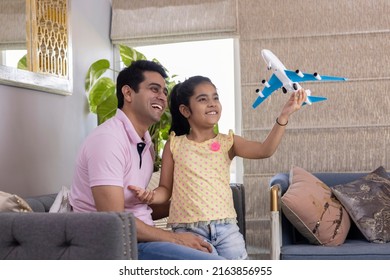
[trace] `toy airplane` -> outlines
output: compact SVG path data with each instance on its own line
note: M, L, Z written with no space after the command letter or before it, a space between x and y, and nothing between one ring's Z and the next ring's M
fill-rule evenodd
M269 81L263 80L262 83L264 86L264 88L261 92L258 88L256 91L259 96L257 98L251 107L255 108L259 105L269 96L275 91L282 87L283 93L291 92L301 89L299 82L314 81L344 81L348 79L341 77L325 76L321 76L317 73L312 74L308 73L303 73L299 70L294 71L288 70L286 68L278 58L269 50L264 49L261 53L267 65L267 69L269 70L273 69L274 72ZM310 104L326 100L327 98L319 96L311 96L311 91L306 89L307 98L303 104Z

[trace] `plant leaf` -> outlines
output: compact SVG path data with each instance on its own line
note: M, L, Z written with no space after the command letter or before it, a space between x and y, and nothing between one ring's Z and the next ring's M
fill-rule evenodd
M29 70L27 64L27 55L25 55L18 61L17 68L20 69L25 70Z
M214 133L217 134L219 133L219 128L218 124L216 124L213 129Z
M105 101L101 103L97 107L98 125L102 124L104 122L108 119L114 116L116 112L118 104L117 97L115 94L110 94L107 99L103 100Z
M146 58L143 54L134 49L124 45L119 45L120 57L125 66L129 66L133 61L140 60L145 60Z
M101 76L103 74L110 68L110 62L106 59L101 59L96 61L89 67L85 79L85 89L87 93L90 89Z
M102 77L96 81L90 90L88 100L89 98L89 104L91 112L96 113L97 113L97 109L104 101L108 99L113 95L116 97L115 90L116 92L116 86L112 79L106 77Z

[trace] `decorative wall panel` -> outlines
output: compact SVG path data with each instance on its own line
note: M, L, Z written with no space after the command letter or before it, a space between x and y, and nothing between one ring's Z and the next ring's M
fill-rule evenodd
M27 10L30 10L28 21L28 25L31 29L31 35L28 39L28 53L27 60L31 71L41 73L55 75L61 77L68 77L68 36L67 13L67 0L31 0L30 5Z

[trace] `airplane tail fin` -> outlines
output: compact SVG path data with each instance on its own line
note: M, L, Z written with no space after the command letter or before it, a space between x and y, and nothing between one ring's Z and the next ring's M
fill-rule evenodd
M307 96L307 102L306 100L304 104L308 104L324 101L328 99L325 97L317 96L313 96L309 95L311 96Z

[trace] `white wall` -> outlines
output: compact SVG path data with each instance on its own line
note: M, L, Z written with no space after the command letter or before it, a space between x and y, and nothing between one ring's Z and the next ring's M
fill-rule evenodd
M80 144L86 136L96 124L96 116L88 112L87 98L84 91L84 78L89 65L96 60L102 58L112 59L112 49L109 37L111 10L111 0L70 0L71 12L69 16L73 56L73 96L63 96L8 86L0 85L0 191L15 193L21 196L37 195L55 192L63 185L70 185L72 179L75 157Z

